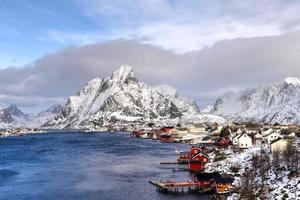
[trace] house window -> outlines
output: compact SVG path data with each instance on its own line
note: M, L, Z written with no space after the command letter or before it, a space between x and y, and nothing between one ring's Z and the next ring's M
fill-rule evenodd
M247 146L247 145L248 144L244 145Z

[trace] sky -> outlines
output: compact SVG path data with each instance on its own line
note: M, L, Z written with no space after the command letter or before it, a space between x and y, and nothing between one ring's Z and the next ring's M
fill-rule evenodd
M234 90L280 80L288 76L300 77L300 0L247 0L243 1L233 0L115 0L22 0L0 0L0 103L4 105L16 104L27 112L37 112L55 103L64 104L67 98L74 94L92 78L108 76L122 64L132 65L139 79L151 85L166 84L174 86L183 95L196 99L201 107L213 103L216 98L229 90Z

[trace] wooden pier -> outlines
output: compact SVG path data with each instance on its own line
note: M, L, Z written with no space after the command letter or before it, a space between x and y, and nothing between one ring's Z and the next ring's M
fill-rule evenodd
M196 182L187 181L189 182L170 182L172 181L163 182L149 181L149 183L157 187L158 190L162 192L173 192L177 193L182 192L198 192L202 193L211 191L211 189L210 187L202 188L198 185L200 184Z
M160 162L161 165L175 164L188 164L188 161L174 161L176 162L172 161L174 162L166 161Z

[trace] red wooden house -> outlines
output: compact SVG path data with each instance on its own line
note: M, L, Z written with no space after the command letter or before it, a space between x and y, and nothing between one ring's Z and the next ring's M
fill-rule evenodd
M196 173L195 176L195 182L199 183L199 187L211 187L214 183L214 179L217 178L221 177L221 176L218 172L214 172L212 173Z
M202 149L200 147L194 146L192 148L191 146L189 153L190 151L189 155L189 159L190 159L194 156L198 154L198 153L202 151Z
M224 148L228 147L231 143L230 139L226 137L220 137L215 141L215 145L220 147L224 147Z
M205 166L205 164L209 162L209 157L206 153L202 152L197 153L196 155L191 156L191 158L189 160L189 170L192 172L199 172L204 170ZM192 153L190 154L192 155Z
M216 192L216 193L221 194L223 194L231 192L233 188L233 184L234 180L233 178L227 178L218 177L214 178L212 187L213 187Z
M175 127L162 127L164 128L161 128L160 132L161 130L161 133L170 133L170 131Z

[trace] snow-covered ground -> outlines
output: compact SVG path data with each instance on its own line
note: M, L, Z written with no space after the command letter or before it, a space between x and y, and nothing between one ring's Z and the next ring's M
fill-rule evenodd
M252 155L256 154L256 155L260 154L261 149L258 147L252 147L254 148L247 149L240 152L234 153L232 148L224 149L222 152L227 158L223 160L215 162L207 163L205 172L213 172L217 171L223 174L228 174L234 176L235 180L233 184L238 188L242 186L243 180L242 182L244 172L247 167L251 169L251 163ZM270 167L269 174L266 179L267 181L266 186L267 184L268 192L267 199L274 199L278 200L285 199L292 199L290 200L300 199L300 179L299 175L295 177L289 178L289 171L285 170L282 171L279 178L276 178L275 174ZM234 193L227 199L235 200L239 199L239 193ZM232 168L240 168L239 172L232 172ZM211 158L212 162L215 158L212 154ZM255 179L259 179L256 176Z

